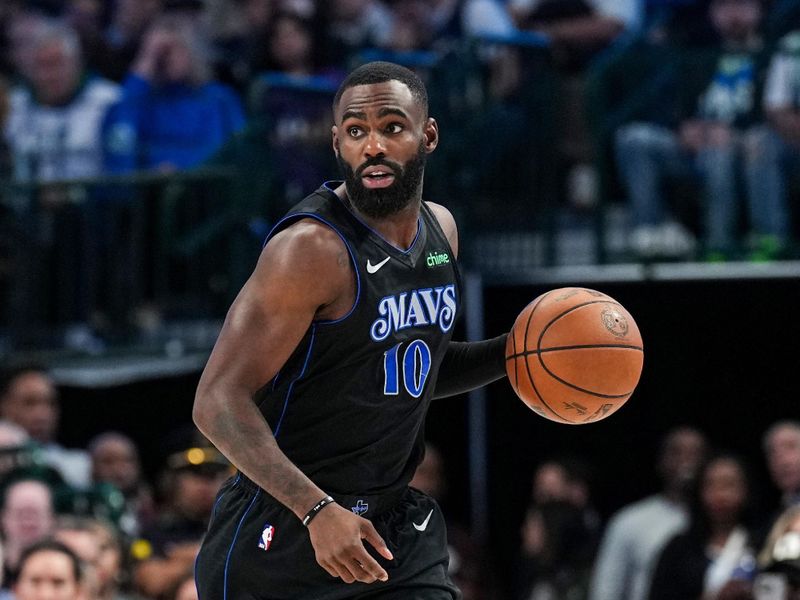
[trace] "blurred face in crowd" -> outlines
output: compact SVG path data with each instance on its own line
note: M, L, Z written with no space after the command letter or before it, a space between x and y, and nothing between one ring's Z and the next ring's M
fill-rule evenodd
M99 588L99 579L98 566L100 555L100 549L99 542L96 535L91 531L68 529L58 529L54 535L55 539L61 542L73 551L79 557L86 567L84 573L87 593L90 598L94 598L98 596Z
M99 553L95 566L98 586L102 596L108 595L109 590L115 589L117 585L120 573L122 569L122 554L119 543L115 538L113 533L108 529L109 525L99 524L94 532L99 548Z
M742 42L746 41L757 32L762 13L760 0L714 0L711 5L710 16L713 26L723 39L736 42Z
M738 462L730 458L721 458L711 462L704 470L701 486L701 501L712 524L731 525L737 523L747 501L747 483L745 474Z
M59 414L57 391L53 382L46 374L30 371L21 374L13 380L6 393L0 401L0 412L4 418L22 427L31 437L37 441L45 443L52 441L58 424Z
M660 470L668 488L684 488L695 479L699 467L705 456L706 444L702 434L690 428L681 428L670 433L664 443L660 464Z
M107 436L97 443L92 452L93 477L96 482L109 482L125 493L135 491L140 475L140 466L137 452L133 443L122 436Z
M187 42L181 35L176 32L172 32L170 36L170 41L164 53L161 72L164 81L171 82L186 82L192 79L194 71L193 57Z
M766 449L768 468L775 484L783 493L794 493L800 490L800 429L787 424L772 431L766 442Z
M271 54L278 65L285 70L300 69L306 69L310 66L312 45L311 33L301 20L288 16L283 16L276 21L270 45Z
M21 481L11 485L6 494L6 499L0 519L2 524L3 536L5 540L13 540L19 547L26 547L46 537L52 530L54 522L52 495L48 487L43 483L36 481Z
M535 503L540 504L548 501L561 500L567 500L569 496L569 488L567 474L561 465L554 463L545 463L538 468L534 474L532 496Z
M17 600L79 600L84 598L80 584L76 577L74 566L70 558L62 552L51 550L43 550L30 556L24 565L20 573L14 591Z
M197 520L205 520L211 515L216 495L220 487L229 476L229 471L225 470L211 471L191 469L181 469L174 474L176 481L174 500L175 508L186 517Z
M39 101L46 105L60 105L70 100L79 83L81 75L81 61L77 51L71 51L63 41L55 39L44 42L33 51L30 73L31 82Z

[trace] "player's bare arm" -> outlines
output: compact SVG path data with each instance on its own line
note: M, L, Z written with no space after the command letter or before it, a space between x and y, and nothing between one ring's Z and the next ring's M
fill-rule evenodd
M320 222L303 220L277 234L265 247L253 273L232 305L200 381L195 400L193 417L200 430L249 478L286 506L300 519L326 494L298 469L280 450L268 424L252 400L254 396L279 370L300 342L314 319L334 319L346 313L354 301L354 277L345 246L334 232ZM392 556L370 522L334 504L322 510L308 526L319 564L332 575L348 582L357 581L369 582L386 578L386 573L366 551L361 540L366 539L388 558Z

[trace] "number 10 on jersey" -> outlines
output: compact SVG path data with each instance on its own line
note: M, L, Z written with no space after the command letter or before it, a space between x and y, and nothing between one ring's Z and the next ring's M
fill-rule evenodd
M421 340L415 340L408 344L402 354L402 365L399 360L402 343L398 343L384 353L384 368L385 374L384 395L398 395L400 388L400 378L407 392L414 398L419 398L422 394L431 366L431 351L425 342Z

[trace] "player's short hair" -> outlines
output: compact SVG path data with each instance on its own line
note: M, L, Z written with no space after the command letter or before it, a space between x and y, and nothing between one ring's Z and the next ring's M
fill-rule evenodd
M343 94L347 89L360 85L368 85L392 81L397 81L406 85L414 98L423 109L426 117L428 113L428 95L424 84L418 75L409 69L398 64L382 61L376 61L362 65L351 72L340 85L333 100L333 107L334 115Z

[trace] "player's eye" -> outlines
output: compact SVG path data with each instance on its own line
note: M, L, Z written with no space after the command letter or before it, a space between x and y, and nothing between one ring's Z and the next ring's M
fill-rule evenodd
M386 129L387 132L392 134L396 134L401 132L404 128L403 127L400 123L391 123Z
M353 138L357 138L361 136L363 134L363 130L359 127L352 126L347 129L347 131L349 136Z

